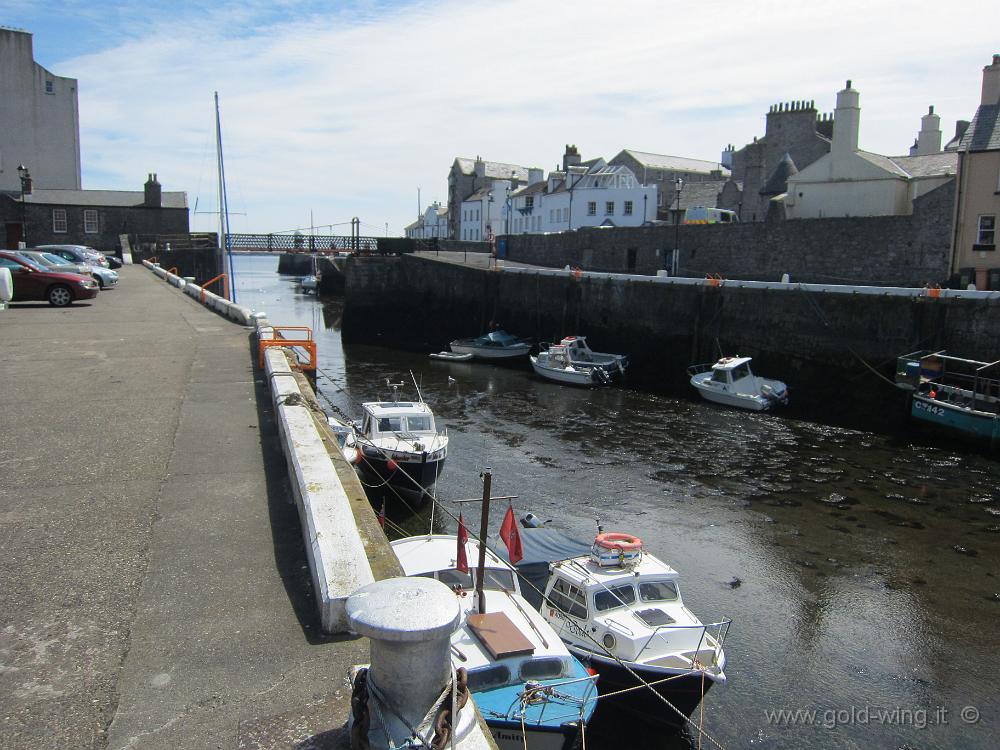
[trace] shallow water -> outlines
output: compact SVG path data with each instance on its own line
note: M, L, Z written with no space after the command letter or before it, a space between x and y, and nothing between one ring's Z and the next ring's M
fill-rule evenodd
M995 748L1000 718L1000 628L1000 463L964 448L786 419L779 415L736 412L688 398L676 399L623 387L595 390L572 389L537 379L529 369L431 361L422 355L369 346L342 346L337 308L296 292L293 278L276 275L277 258L241 257L236 270L239 302L268 313L272 323L313 325L319 343L319 393L328 404L356 417L361 401L386 395L385 380L408 380L410 370L451 438L450 455L437 491L444 507L458 513L454 500L481 495L480 470L492 467L494 495L514 494L518 515L530 511L573 535L588 539L597 526L640 534L649 550L681 571L685 603L703 619L734 618L727 645L729 684L714 688L705 701L704 729L725 748ZM600 716L588 738L588 747L622 747L620 717ZM640 736L626 746L697 747L695 734L678 738ZM405 525L414 532L426 529L427 508ZM791 722L767 712L816 710ZM505 506L492 512L492 529L498 527Z

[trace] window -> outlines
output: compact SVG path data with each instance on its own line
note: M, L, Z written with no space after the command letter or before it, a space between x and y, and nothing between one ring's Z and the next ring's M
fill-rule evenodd
M614 207L615 205L613 201L607 201L606 204L605 214L608 216L614 215Z
M485 568L484 571L483 585L486 590L502 590L515 591L514 575L513 571L500 568Z
M676 600L678 596L676 587L674 583L669 581L653 581L639 583L639 589L640 597L644 602L657 601L671 601Z
M409 416L407 419L407 429L412 432L431 431L433 427L430 416Z
M995 237L996 219L995 215L979 215L978 236L978 240L977 244L982 245L995 245Z
M45 80L45 94L54 94L54 82L51 80Z
M94 209L86 209L83 211L84 227L84 232L90 234L95 234L99 232L98 210Z
M599 592L595 595L594 601L596 609L600 611L612 609L630 604L635 601L635 589L630 585L624 585L615 587Z
M67 233L67 215L65 209L53 209L52 211L53 233Z
M529 210L533 209L534 201L534 196L527 196L525 199L525 208Z
M596 201L589 201L587 205L587 216L596 216L597 205Z
M402 417L387 417L378 419L378 432L391 432L400 431L402 428Z
M522 681L552 679L556 679L563 676L564 666L562 660L556 657L542 657L532 659L523 663L520 667L519 676Z
M554 209L550 209L550 215L549 219L550 223L555 223L556 219L555 217L555 213L556 213Z
M510 669L506 666L501 664L477 669L469 670L468 675L468 687L470 691L479 691L499 687L507 684L511 679L511 674Z
M624 202L624 207L623 211L624 215L633 215L633 201L628 200Z
M580 589L561 578L557 578L549 596L549 601L558 609L576 618L585 619L587 615L586 601L583 593Z

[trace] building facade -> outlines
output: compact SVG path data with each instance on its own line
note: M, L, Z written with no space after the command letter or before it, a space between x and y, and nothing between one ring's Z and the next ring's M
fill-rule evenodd
M676 211L676 182L680 178L685 186L703 182L723 183L730 178L730 169L722 163L690 158L651 153L630 149L624 149L607 163L612 166L620 165L628 168L639 182L644 185L655 185L658 202L656 209L658 213L650 219L670 219Z
M975 283L978 289L1000 289L1000 260L997 256L998 220L1000 216L1000 55L994 55L991 64L984 68L983 73L981 102L971 123L958 144L958 160L957 194L952 255L952 269L968 282Z
M91 246L103 252L114 253L121 248L120 235L176 235L189 233L189 216L186 192L163 192L155 174L151 174L141 191L66 190L34 189L21 200L20 193L0 195L0 223L3 227L2 246L16 248L22 240L29 247L46 244L77 244Z
M888 157L859 149L860 113L860 95L848 80L846 87L837 94L837 107L834 113L831 150L809 165L787 176L787 191L783 196L769 189L762 192L768 200L783 200L785 217L791 219L897 215L912 215L913 201L953 180L957 169L957 154L940 150L941 139L938 117L931 112L925 116L921 136L923 153L908 156Z
M414 239L448 239L449 226L448 217L448 209L436 201L427 207L418 219L406 227L404 233L407 238Z
M35 187L44 189L81 190L81 168L77 79L56 76L34 61L32 35L26 31L0 27L0 191L20 192L21 181L17 166L27 167Z
M528 181L528 168L518 165L484 160L477 156L476 159L456 158L450 169L448 179L448 203L449 239L461 239L461 203L470 196L482 189L490 186L497 181L506 181L513 185L525 185Z

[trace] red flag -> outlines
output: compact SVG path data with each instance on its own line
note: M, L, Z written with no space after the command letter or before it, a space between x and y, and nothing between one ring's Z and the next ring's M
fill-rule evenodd
M514 565L523 558L523 551L517 522L515 518L512 506L510 504L500 529L499 535L504 542L508 550L508 556L511 564Z
M466 547L468 540L468 533L464 523L463 517L460 513L457 540L457 562L456 567L461 573L469 574L469 567L467 558Z

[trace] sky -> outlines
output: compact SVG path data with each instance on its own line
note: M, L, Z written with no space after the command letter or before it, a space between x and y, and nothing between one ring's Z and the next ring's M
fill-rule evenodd
M965 0L961 14L935 0L852 0L824 3L765 0L543 0L347 0L335 3L301 0L143 3L120 0L4 0L0 24L32 31L35 60L53 73L78 79L83 179L84 188L137 190L153 171L166 191L187 191L193 232L217 228L214 92L219 94L231 229L235 232L278 232L315 227L319 233L348 234L351 217L360 218L363 234L398 235L432 201L447 202L447 174L455 157L475 157L550 170L560 163L566 144L576 144L583 158L611 158L625 148L716 161L726 144L741 146L764 133L765 114L773 103L813 99L821 112L833 112L837 92L849 78L861 97L860 148L888 155L906 154L930 105L935 106L947 142L958 119L971 119L979 102L983 68L1000 49L997 0Z

